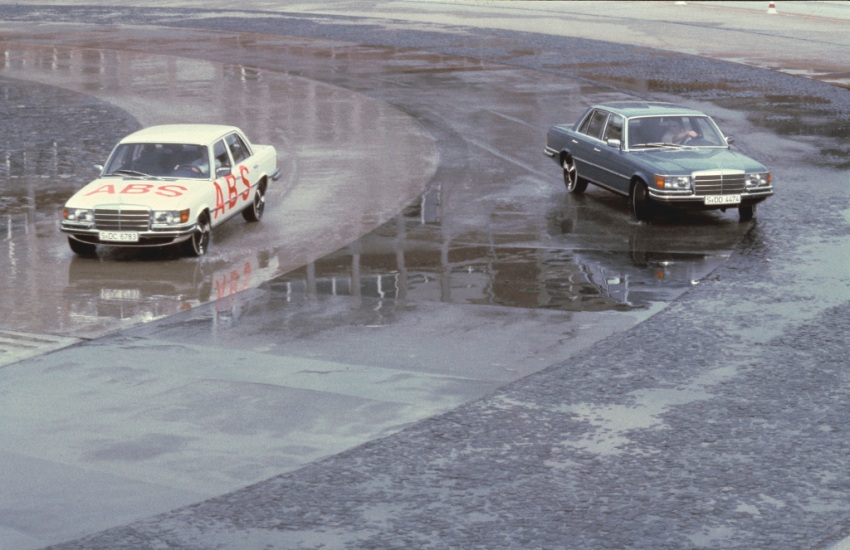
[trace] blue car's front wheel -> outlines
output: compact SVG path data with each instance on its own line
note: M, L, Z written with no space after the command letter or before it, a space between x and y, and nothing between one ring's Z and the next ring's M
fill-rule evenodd
M756 211L756 204L751 204L749 205L742 205L738 208L739 212L739 218L741 222L746 222L751 221L754 219Z
M645 183L641 181L638 181L633 185L630 197L631 208L632 212L637 220L647 222L651 221L653 214L653 205L648 193L648 189Z

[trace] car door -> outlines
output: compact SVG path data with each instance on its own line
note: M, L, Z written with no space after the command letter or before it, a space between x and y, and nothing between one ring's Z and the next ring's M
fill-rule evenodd
M571 147L576 168L579 176L597 183L603 183L603 173L600 169L600 154L603 143L601 139L609 113L601 109L594 109L585 118L579 126L577 134L572 139Z
M234 165L232 174L235 179L239 197L239 211L243 210L250 202L253 196L251 191L257 182L251 163L252 152L247 142L238 133L234 132L225 137L225 141L233 159Z
M617 114L611 113L608 117L602 135L601 143L595 150L596 156L599 160L598 170L599 170L600 184L617 192L628 194L632 170L630 166L628 154L624 153L622 144L623 136L624 118Z
M213 155L216 173L214 184L216 196L212 220L214 226L246 208L253 198L252 189L253 177L249 163L252 153L246 142L236 133L232 133L215 142L213 146Z

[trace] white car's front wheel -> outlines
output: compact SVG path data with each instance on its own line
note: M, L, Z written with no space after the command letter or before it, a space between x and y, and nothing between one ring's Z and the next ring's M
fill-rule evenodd
M68 241L70 249L76 254L80 256L91 256L95 255L96 245L79 241L70 237L69 236Z

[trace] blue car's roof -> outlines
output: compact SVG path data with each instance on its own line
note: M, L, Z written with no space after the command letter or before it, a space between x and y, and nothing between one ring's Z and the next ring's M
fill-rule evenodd
M646 116L671 116L675 115L696 116L706 116L702 112L689 108L676 105L672 103L662 102L636 101L618 101L594 105L592 108L604 109L621 115L627 118Z

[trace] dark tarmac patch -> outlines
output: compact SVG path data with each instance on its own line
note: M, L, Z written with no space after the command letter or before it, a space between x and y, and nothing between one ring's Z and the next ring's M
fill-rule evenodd
M25 225L60 215L62 206L71 195L96 175L94 164L103 163L117 140L140 127L137 121L120 108L92 97L60 88L0 77L0 133L3 137L3 161L0 165L0 209L8 216L11 236L23 232Z

